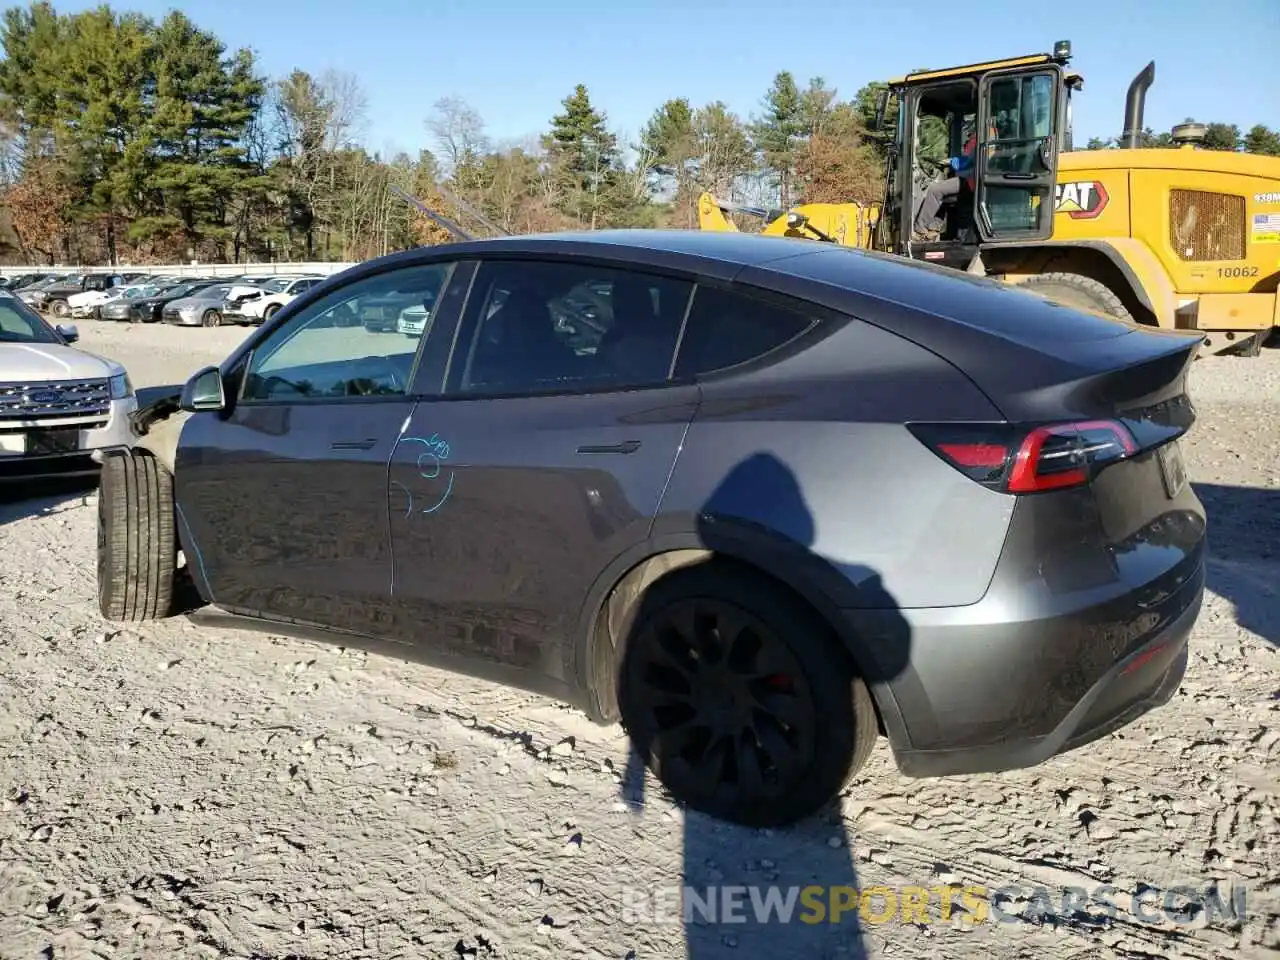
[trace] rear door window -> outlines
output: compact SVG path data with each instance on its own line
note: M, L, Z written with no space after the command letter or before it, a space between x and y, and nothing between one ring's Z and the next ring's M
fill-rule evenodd
M815 325L816 318L780 307L757 298L708 286L699 286L696 291L676 365L676 378L695 377L713 373L761 358L798 337Z
M667 382L692 285L687 281L607 266L524 260L483 263L475 281L463 336L450 378L450 392L473 395L558 393L631 388Z

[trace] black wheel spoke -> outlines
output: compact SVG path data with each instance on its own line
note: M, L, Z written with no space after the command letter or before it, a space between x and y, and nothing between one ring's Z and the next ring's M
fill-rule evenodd
M767 623L743 606L704 593L675 600L655 613L631 641L627 667L632 711L627 723L664 783L692 806L731 810L757 810L785 802L788 796L804 789L818 748L817 716L806 672L789 644L807 641L803 635L791 640L778 635L787 623Z
M769 690L763 693L755 693L755 699L758 706L757 713L761 712L790 728L809 727L813 718L812 711L806 703L793 694Z
M745 675L754 674L756 663L765 644L758 631L747 617L732 611L722 615L719 619L720 631L727 648L726 661L735 672Z
M752 678L766 678L793 677L798 671L798 665L788 652L784 650L776 643L762 644L754 659L752 668L749 672Z
M771 718L765 717L756 725L756 732L760 743L760 747L777 773L779 779L784 782L799 774L799 760L797 746Z
M737 738L736 744L737 748L736 755L739 788L747 796L758 795L765 786L758 749L749 730L744 730Z

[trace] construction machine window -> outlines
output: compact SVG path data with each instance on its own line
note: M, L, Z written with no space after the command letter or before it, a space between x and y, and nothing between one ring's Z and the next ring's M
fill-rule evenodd
M1045 72L1015 74L992 79L986 86L986 110L987 126L983 138L984 209L995 234L1045 230L1052 215L1054 104L1057 83L1054 74Z

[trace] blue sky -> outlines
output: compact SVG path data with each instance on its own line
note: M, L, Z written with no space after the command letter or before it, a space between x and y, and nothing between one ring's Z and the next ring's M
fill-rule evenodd
M488 3L441 0L187 0L180 9L233 47L252 46L264 70L275 77L298 67L317 73L331 67L357 75L369 101L366 143L375 150L430 147L424 121L435 99L459 95L478 109L494 139L516 139L541 131L577 82L584 83L615 129L632 142L652 111L667 98L686 95L696 104L720 99L745 118L755 111L775 72L788 68L803 82L820 75L847 97L869 80L889 78L921 65L939 67L1046 50L1058 39L1069 39L1086 86L1075 108L1076 142L1120 132L1126 86L1148 60L1156 60L1156 81L1148 96L1146 122L1159 132L1186 118L1280 128L1280 0L1076 0L1068 4L1029 3L1025 0L989 0L976 4L810 0L770 3L759 0L596 0L492 0ZM136 0L114 5L159 17L178 3ZM54 1L62 13L95 5ZM1022 18L1034 18L1039 27L1017 27Z

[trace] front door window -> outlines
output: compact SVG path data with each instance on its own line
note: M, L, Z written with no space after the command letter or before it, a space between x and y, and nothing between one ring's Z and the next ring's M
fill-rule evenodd
M244 382L242 400L299 402L368 396L404 395L408 390L419 342L429 328L431 313L451 269L448 264L432 264L381 274L340 289L301 310L253 352ZM428 321L405 331L395 323L401 314L416 312Z

